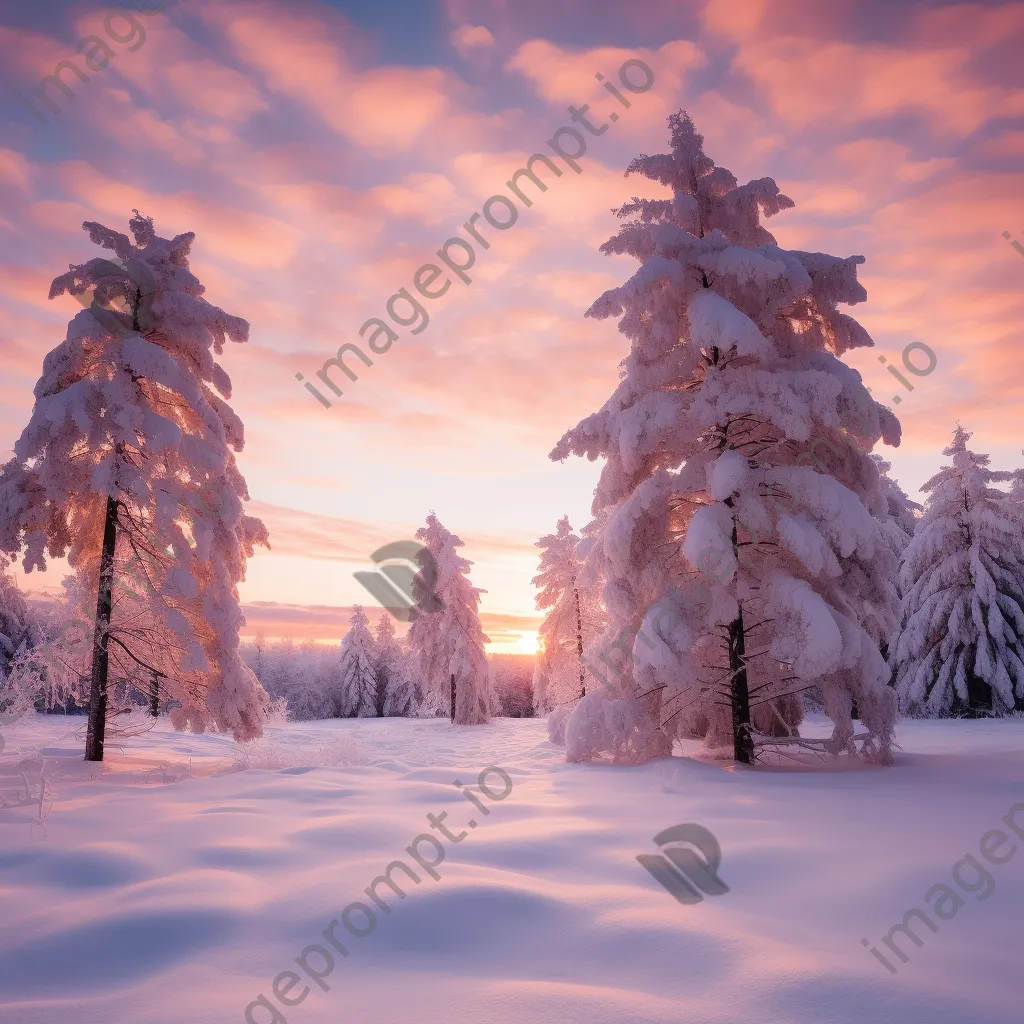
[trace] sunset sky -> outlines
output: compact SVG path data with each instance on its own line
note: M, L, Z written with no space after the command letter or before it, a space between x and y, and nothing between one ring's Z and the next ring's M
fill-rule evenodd
M743 181L770 175L797 206L766 222L782 247L867 257L860 273L869 301L850 309L877 344L846 357L883 402L900 395L901 448L881 450L911 496L936 469L958 418L998 469L1024 465L1024 386L1019 369L1024 328L1024 237L1024 3L905 3L898 0L635 0L629 4L602 0L171 0L164 11L135 17L145 40L110 5L6 0L0 12L0 65L6 88L0 114L0 448L9 451L27 421L44 355L63 339L75 300L46 298L52 277L97 254L80 225L94 219L123 232L134 208L153 217L161 236L195 231L192 265L213 303L251 322L250 343L230 346L222 358L247 435L239 463L273 546L253 557L241 592L250 634L338 639L354 602L374 604L352 576L383 543L411 538L430 510L465 543L493 651L527 651L540 619L534 607L535 541L567 513L577 529L587 522L598 465L546 458L564 430L601 406L615 386L626 345L614 322L583 319L596 296L631 275L635 261L597 252L617 226L610 209L658 187L622 174L633 156L667 150L666 116L682 107L692 115L709 155ZM369 367L348 359L360 377L325 409L301 384L359 332L467 220L550 138L585 103L607 132L588 137L579 175L567 167L507 231L482 225L490 249L478 247L470 278L425 303L430 323L416 335L408 329ZM86 66L77 44L91 33L105 39L115 56L86 83L65 75L76 96L36 119L22 101L65 58ZM914 341L931 346L938 366L909 393L884 368ZM626 109L604 87L631 58L651 67L655 83ZM66 566L21 578L27 591L54 591Z

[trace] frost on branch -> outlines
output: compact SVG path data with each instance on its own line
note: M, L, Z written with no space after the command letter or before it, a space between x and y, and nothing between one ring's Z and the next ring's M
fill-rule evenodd
M417 709L416 695L407 653L401 640L396 637L393 622L390 615L384 615L379 621L374 639L373 662L375 684L374 707L377 716L396 717L412 716Z

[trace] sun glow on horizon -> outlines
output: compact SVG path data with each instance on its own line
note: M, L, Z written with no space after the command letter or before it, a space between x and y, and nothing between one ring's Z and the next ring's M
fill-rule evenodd
M536 631L525 631L518 634L518 639L515 646L515 653L522 654L536 654L539 649L539 633Z

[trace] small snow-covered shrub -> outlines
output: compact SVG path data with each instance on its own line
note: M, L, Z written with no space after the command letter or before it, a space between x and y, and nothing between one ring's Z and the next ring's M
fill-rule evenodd
M269 700L263 712L265 724L279 726L287 724L289 720L288 707L288 703L286 697L280 696Z
M562 746L566 745L565 732L566 722L572 709L570 706L557 707L548 715L547 724L549 739L552 743Z

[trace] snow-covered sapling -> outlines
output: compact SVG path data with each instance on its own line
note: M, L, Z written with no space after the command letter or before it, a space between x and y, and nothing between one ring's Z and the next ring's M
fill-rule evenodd
M581 540L572 530L567 516L557 522L556 533L543 536L536 544L541 550L539 570L532 582L539 590L536 600L537 608L548 612L538 631L542 645L536 657L534 680L534 705L538 713L545 714L559 707L568 705L585 695L587 684L587 664L585 658L595 637L604 629L606 619L595 589L583 576L584 567L577 551Z

